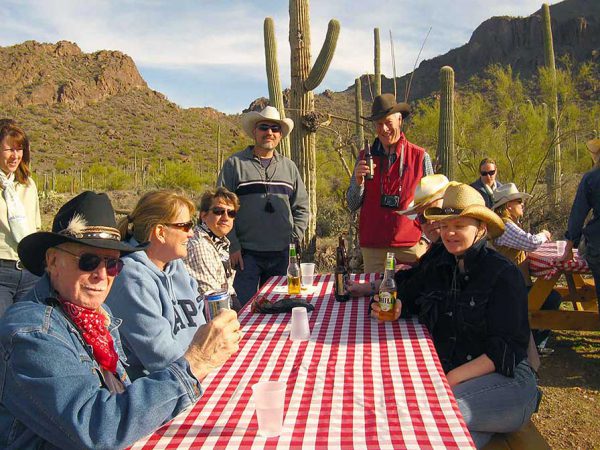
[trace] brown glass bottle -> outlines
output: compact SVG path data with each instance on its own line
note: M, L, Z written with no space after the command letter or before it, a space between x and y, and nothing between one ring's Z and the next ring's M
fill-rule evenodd
M343 237L340 237L336 253L335 283L334 292L336 301L343 302L349 301L350 297L346 290L346 283L348 279L347 257Z
M372 156L370 147L369 142L366 138L365 140L365 160L369 169L369 174L368 172L365 176L365 180L373 180L374 175L374 171L373 156Z

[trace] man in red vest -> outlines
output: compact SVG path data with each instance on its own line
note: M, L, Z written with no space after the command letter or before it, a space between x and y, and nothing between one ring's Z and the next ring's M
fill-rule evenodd
M382 94L374 99L371 116L363 118L374 122L377 136L372 145L371 153L373 157L373 180L366 180L366 176L370 173L364 150L360 153L347 194L348 207L352 211L360 210L359 238L363 259L365 272L383 272L387 252L394 252L399 263L413 263L427 250L427 243L421 240L421 231L416 222L407 217L396 214L395 211L407 209L414 196L417 184L423 176L434 174L430 157L424 149L409 142L401 130L403 119L410 114L410 106L406 103L396 103L394 94Z

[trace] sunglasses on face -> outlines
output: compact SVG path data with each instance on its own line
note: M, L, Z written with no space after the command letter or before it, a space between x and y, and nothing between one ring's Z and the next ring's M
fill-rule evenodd
M487 171L482 171L480 172L481 176L492 176L496 173L496 169L485 172Z
M281 131L281 126L276 124L258 124L256 128L264 132L270 130L274 133L277 133Z
M98 268L103 260L106 268L107 275L113 277L117 276L123 268L123 262L120 258L106 257L101 256L91 253L83 253L79 255L59 247L55 247L56 249L72 256L78 260L78 268L84 272L92 272Z
M229 218L235 218L237 214L237 211L230 209L229 210L224 208L216 207L214 207L210 209L211 212L217 216L221 216L226 213Z
M194 223L191 220L187 222L177 223L167 223L163 225L167 225L166 226L179 229L187 233L193 227Z

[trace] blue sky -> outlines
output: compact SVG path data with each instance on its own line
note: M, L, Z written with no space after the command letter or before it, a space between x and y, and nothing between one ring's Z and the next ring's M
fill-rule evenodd
M284 87L289 87L288 2L283 0L242 1L226 0L38 0L2 0L3 20L0 29L0 46L10 46L31 39L43 42L74 41L85 53L105 49L121 51L131 56L150 87L165 94L170 100L183 107L210 106L227 113L238 113L257 97L268 96L264 59L263 22L267 15L275 20L281 80ZM499 2L488 0L328 0L312 0L311 5L311 47L314 61L321 47L329 19L336 18L341 22L341 32L331 67L317 92L329 89L340 91L352 84L358 75L373 72L373 27L380 27L382 52L382 72L391 78L392 68L390 52L389 29L393 35L397 75L401 76L411 70L428 29L432 29L420 59L429 59L466 43L477 26L487 18L500 15L527 16L541 8L541 0L506 0Z

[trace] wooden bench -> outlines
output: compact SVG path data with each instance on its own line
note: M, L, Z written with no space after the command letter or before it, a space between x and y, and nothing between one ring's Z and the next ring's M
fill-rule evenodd
M531 421L515 433L498 434L494 435L490 442L484 447L484 450L550 450L551 448L537 429Z

